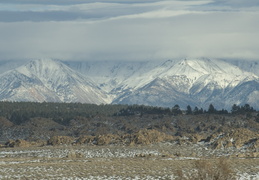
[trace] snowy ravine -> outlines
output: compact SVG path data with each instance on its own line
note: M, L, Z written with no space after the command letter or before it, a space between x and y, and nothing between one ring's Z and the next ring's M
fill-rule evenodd
M125 61L99 61L95 62L87 61L68 61L64 62L50 59L35 60L30 62L15 69L10 70L10 67L6 61L1 69L0 82L0 100L25 101L38 101L79 102L100 104L105 103L140 104L171 107L177 104L184 108L188 105L202 107L207 109L209 104L213 104L216 108L221 108L230 109L233 104L243 104L247 103L254 107L259 106L259 78L255 73L256 62L249 62L252 68L249 70L249 66L244 63L235 61L229 62L221 60L201 58L197 59L168 60L163 62L159 61L151 61L141 62L135 61L131 62ZM9 62L17 66L21 63ZM4 71L6 66L8 71Z

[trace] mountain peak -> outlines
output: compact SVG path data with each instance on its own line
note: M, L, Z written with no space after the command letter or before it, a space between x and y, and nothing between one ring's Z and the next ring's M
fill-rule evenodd
M19 96L19 101L22 97L26 102L27 100L32 101L47 101L52 98L46 98L50 96L55 96L55 101L70 102L97 103L95 104L105 103L109 102L107 95L103 92L89 79L85 77L61 62L61 61L49 59L40 59L38 60L34 60L5 74L3 81L5 81L6 91L17 91L14 95L9 93L10 97L8 98L13 98L13 96ZM35 96L32 94L37 94L37 98L30 98ZM23 98L19 93L26 94ZM11 78L13 82L9 80ZM15 87L12 85L15 84Z
M36 59L38 60L33 60L29 62L29 63L25 65L26 67L32 70L38 70L33 68L36 68L46 69L53 70L58 70L63 66L65 65L60 61L59 60L47 59Z
M35 74L39 76L49 76L54 75L53 73L60 71L63 65L60 61L56 60L48 59L35 59L37 60L33 60L24 65L17 68L15 69L19 72L25 75L30 76L33 74Z

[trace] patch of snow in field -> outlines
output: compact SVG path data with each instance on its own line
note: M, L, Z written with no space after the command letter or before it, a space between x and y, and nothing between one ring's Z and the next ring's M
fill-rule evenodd
M172 160L199 160L201 158L191 157L179 157L175 159Z
M40 153L43 151L41 150L37 150L39 151L33 150L23 150L25 151L19 150L21 151L15 150L11 150L9 151L2 151L1 150L0 155L4 155L13 154L11 155L16 154L23 154L36 153Z
M258 180L259 178L259 172L255 174L250 174L246 173L238 174L237 177L238 180Z
M33 163L40 162L39 158L38 160L34 160L22 161L23 162L19 161L0 161L0 165L4 165L5 163L5 165L10 164L20 164L29 163Z
M172 180L176 178L172 175L158 176L143 176L145 177L141 176L142 177L138 176L131 177L115 176L107 176L103 175L105 176L91 176L84 178L76 178L72 177L64 178L67 180L104 180L102 179L109 180L115 180L113 179L120 180L139 180L146 179L150 180L165 179L172 179Z
M67 157L69 153L73 152L75 153L82 154L84 158L97 158L95 157L102 158L122 158L135 157L136 155L143 154L149 154L157 156L160 155L159 151L142 149L143 150L137 149L112 149L108 148L96 149L88 149L84 148L78 149L71 149L67 148L69 149L50 149L34 150L14 151L4 151L0 152L0 158L7 157L5 156L12 157L31 157L52 158L62 158Z

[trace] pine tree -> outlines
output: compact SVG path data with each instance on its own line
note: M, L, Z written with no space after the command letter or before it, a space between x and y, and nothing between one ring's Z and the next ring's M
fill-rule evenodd
M187 106L186 114L188 115L192 114L192 109L190 105Z
M211 114L216 113L216 110L212 104L210 104L208 109L208 113Z
M182 110L181 112L180 107L178 104L176 105L172 108L172 113L175 115L182 114Z
M231 112L232 114L236 114L240 112L240 106L239 106L235 104L232 106Z

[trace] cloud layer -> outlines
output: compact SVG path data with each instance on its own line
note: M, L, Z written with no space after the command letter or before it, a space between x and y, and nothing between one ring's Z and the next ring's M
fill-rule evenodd
M259 4L256 0L252 0L248 3L243 0L223 1L200 0L200 1L191 0L187 1L156 1L152 0L126 1L94 1L70 0L62 1L62 4L57 0L48 1L44 0L22 0L16 1L4 0L0 2L0 60L17 59L51 58L68 60L159 60L190 57L195 57L253 59L259 59L259 41L257 40L259 36Z

